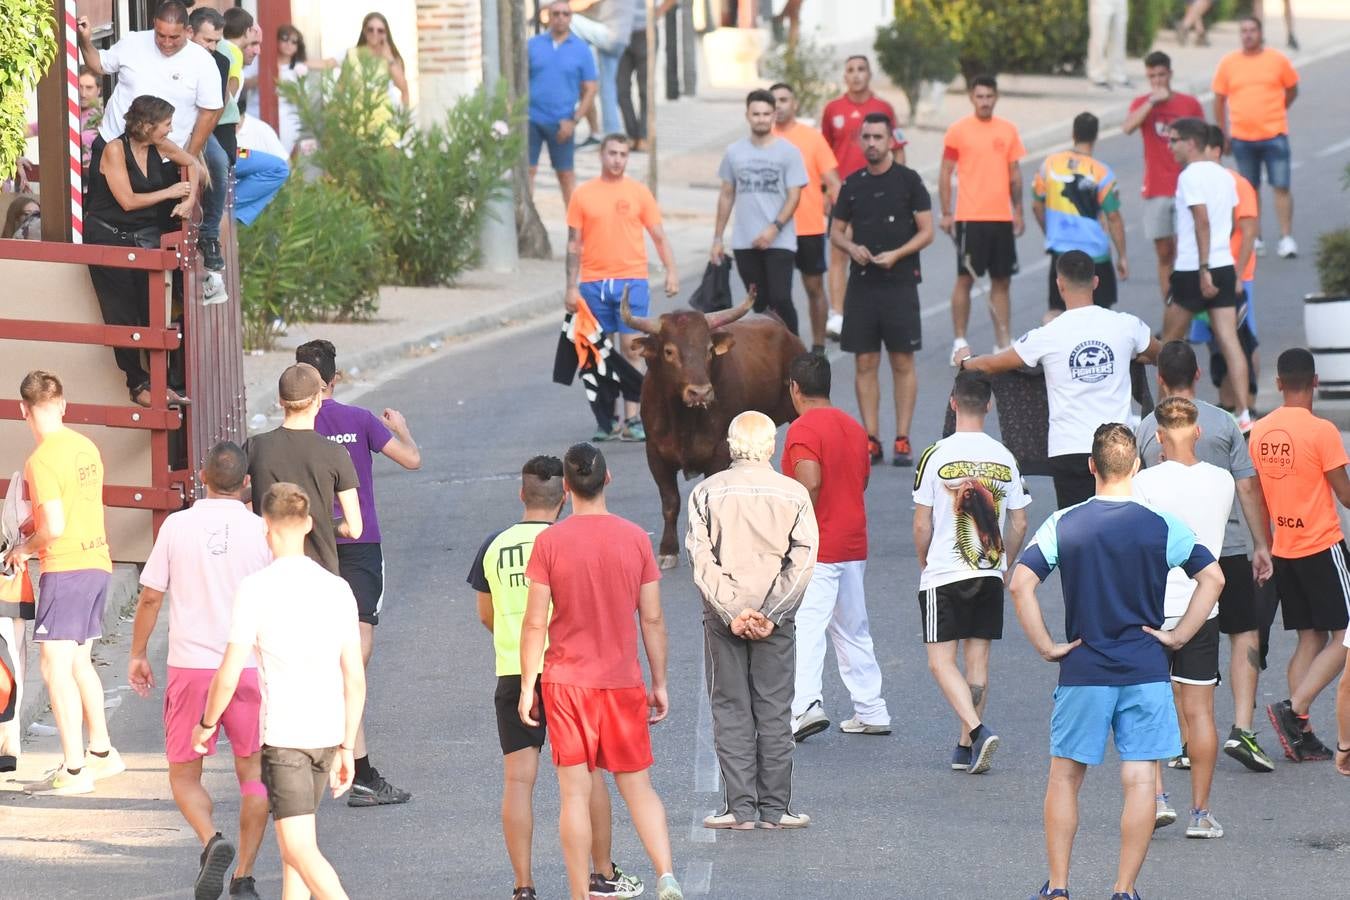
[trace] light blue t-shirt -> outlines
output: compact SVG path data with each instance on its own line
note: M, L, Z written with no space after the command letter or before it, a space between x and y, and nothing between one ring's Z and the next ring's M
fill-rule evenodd
M801 152L788 139L776 137L765 146L757 146L748 138L737 141L728 147L719 167L719 179L735 185L734 219L730 244L730 249L750 249L756 236L774 221L786 200L790 188L807 186L808 178ZM769 249L783 249L796 252L797 244L793 215L788 215L785 227L778 231Z
M530 122L552 126L564 119L572 118L581 94L581 87L584 82L595 82L598 78L593 52L587 44L571 33L556 47L552 35L546 31L530 39L528 45L530 101L528 115Z

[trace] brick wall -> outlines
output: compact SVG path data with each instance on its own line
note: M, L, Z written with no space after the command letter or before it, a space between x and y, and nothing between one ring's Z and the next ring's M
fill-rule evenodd
M423 122L437 121L455 99L474 89L481 83L482 63L481 42L482 38L480 0L417 0L418 57L420 74L420 96L419 115Z

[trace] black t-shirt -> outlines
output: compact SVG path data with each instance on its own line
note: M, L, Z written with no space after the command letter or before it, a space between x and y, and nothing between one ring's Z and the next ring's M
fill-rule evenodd
M333 510L337 493L358 488L358 477L347 450L314 431L280 427L272 431L251 437L246 443L254 511L261 515L263 498L272 485L281 482L294 483L308 494L313 527L306 538L306 554L334 574L338 574L337 539Z
M931 211L931 198L918 173L903 165L894 162L883 174L874 175L864 168L845 179L833 211L834 219L852 225L852 240L876 254L898 248L913 238L918 229L914 213ZM851 261L850 284L885 283L918 283L921 279L919 254L915 253L900 260L889 269L874 265L861 266Z

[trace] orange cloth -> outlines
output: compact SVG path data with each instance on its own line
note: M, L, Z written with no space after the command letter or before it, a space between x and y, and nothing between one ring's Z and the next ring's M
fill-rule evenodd
M1330 422L1301 407L1281 406L1257 422L1250 433L1249 445L1274 528L1273 554L1283 558L1303 558L1320 552L1343 539L1336 502L1325 474L1350 463L1338 429Z
M795 229L798 236L824 235L825 229L825 216L824 195L822 191L822 174L838 168L836 157L822 134L815 129L798 122L794 122L785 128L775 128L775 134L785 138L799 149L805 165L808 181L802 190L800 199L794 214Z
M1279 51L1267 48L1256 54L1247 54L1240 50L1229 53L1220 62L1212 82L1212 90L1217 94L1226 96L1230 121L1230 137L1248 141L1266 140L1288 132L1288 125L1285 92L1299 82L1298 74L1287 57Z
M578 356L578 368L585 368L590 360L599 361L599 351L594 340L595 336L602 336L603 332L598 321L584 300L578 300L577 310L573 315L573 342Z
M612 183L601 177L590 180L576 189L568 206L566 219L568 227L580 231L582 244L580 282L648 277L646 248L644 230L661 225L660 211L654 198L645 185L626 176Z
M65 523L63 534L40 552L41 571L45 573L92 569L112 571L104 524L103 491L104 466L97 446L85 436L65 426L44 437L25 464L25 478L34 511L35 524L41 529L48 514L44 504L60 500Z
M1257 193L1249 181L1234 169L1229 171L1237 187L1238 203L1233 212L1233 224L1230 248L1235 264L1240 258L1242 238L1238 223L1242 218L1259 218L1259 202ZM1256 255L1253 251L1246 266L1240 274L1239 280L1243 282L1253 280L1256 269Z
M972 114L956 122L948 129L944 138L944 158L955 161L958 184L955 217L956 221L1012 221L1010 178L1010 165L1024 157L1026 152L1016 128L1011 122L995 116L984 122Z

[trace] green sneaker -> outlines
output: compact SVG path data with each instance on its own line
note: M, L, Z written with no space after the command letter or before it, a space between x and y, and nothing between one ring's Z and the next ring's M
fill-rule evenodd
M635 417L630 419L626 420L622 428L619 432L619 440L626 442L645 442L646 438L645 429L642 422Z
M624 872L617 864L611 863L613 870L613 877L608 878L599 873L591 873L590 896L599 897L634 898L639 896L644 892L645 886L641 879Z
M657 896L658 900L684 900L684 896L678 883L672 874L665 874L660 877L657 886Z
M592 436L591 443L599 443L617 440L621 437L618 427L612 426L610 428L598 427Z
M1275 768L1272 760L1257 743L1253 732L1240 729L1234 724L1224 745L1224 752L1253 772L1272 772Z

